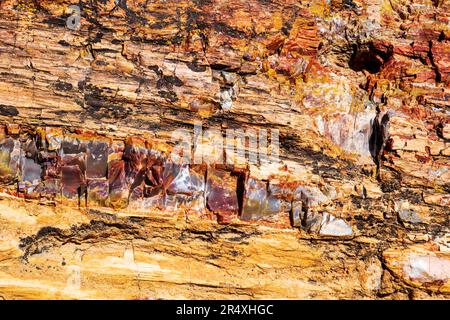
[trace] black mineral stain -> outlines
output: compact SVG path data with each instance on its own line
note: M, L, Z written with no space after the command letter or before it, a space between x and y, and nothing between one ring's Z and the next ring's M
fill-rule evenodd
M233 249L230 253L233 257L237 257L239 254L240 253L234 250Z
M102 39L104 34L101 32L97 32L95 36L96 37L89 42L94 43L102 42L101 41Z
M283 25L283 27L281 29L282 33L287 36L289 36L291 30L293 25L293 23L289 21L286 21Z
M346 7L352 9L357 9L359 8L357 4L356 4L351 0L345 0L343 1L344 7Z
M401 184L400 180L392 179L390 180L382 180L380 184L381 190L385 193L395 192L401 188Z
M193 0L192 2L198 7L206 6L209 5L210 5L214 2L211 0Z
M64 40L60 40L59 42L58 40L58 44L60 44L62 46L67 47L71 45L66 41Z
M114 54L118 52L117 50L106 48L101 48L99 49L95 49L93 50L95 54L109 53Z
M0 114L4 116L16 116L20 113L19 112L16 107L7 105L0 105Z
M126 119L129 115L129 111L125 108L123 106L109 103L103 99L97 99L96 97L89 95L85 95L85 104L84 108L86 111L86 115L95 119L100 120L105 118L116 119Z
M90 84L86 84L86 82L78 82L78 88L85 91L83 108L85 109L84 116L99 120L104 119L124 119L128 117L130 112L129 110L121 105L110 102L103 94L103 91L99 88Z
M154 72L157 76L162 77L163 73L161 69L160 70L159 66L155 65L151 65L147 67Z
M168 27L168 26L172 25L177 21L157 21L159 22L152 23L150 26L150 28L155 29L163 29Z
M372 157L374 161L377 166L377 170L379 171L381 163L381 158L387 142L389 138L389 114L387 113L380 119L380 114L377 114L373 121L372 127L372 131L371 135L369 139L369 147Z
M54 82L53 85L54 88L60 91L68 91L72 90L73 87L72 84L64 82L57 80L59 81Z
M107 62L99 60L99 61L94 62L97 64L95 65L102 66L106 66L109 64Z
M82 91L85 89L86 85L86 81L82 80L84 81L79 81L78 84L78 88L81 92Z
M169 91L159 90L158 93L159 95L168 101L173 103L179 100L176 94L176 93Z
M202 72L206 71L206 66L199 63L197 59L195 59L191 62L186 62L187 67L191 70L195 72Z
M66 26L66 22L70 15L64 15L60 17L53 17L43 20L43 23L45 23L51 26L65 27Z
M61 229L48 226L49 227L44 227L40 229L36 235L23 238L20 241L19 248L23 249L30 245L34 242L46 237L50 235L57 235L61 234Z
M180 87L184 84L183 83L178 77L174 76L169 76L163 75L157 82L156 86L158 89L165 88L169 89L170 91L173 87L174 86Z
M245 32L232 27L222 22L214 22L211 27L216 31L225 35L235 38L244 38L247 36Z
M130 24L134 23L142 25L144 25L148 24L148 22L146 18L140 16L135 12L128 8L127 1L125 0L119 0L117 4L117 7L119 7L125 11L127 19Z

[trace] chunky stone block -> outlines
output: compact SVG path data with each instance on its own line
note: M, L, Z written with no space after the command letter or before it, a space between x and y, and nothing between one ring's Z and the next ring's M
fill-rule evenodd
M18 186L18 191L24 193L26 198L39 198L39 193L37 193L35 189L38 187L41 182L42 167L32 159L24 157L22 157L21 164L21 173L20 180Z
M8 137L0 140L0 182L7 184L13 182L17 177L19 173L20 159L20 143L18 140Z
M287 213L291 210L290 195L289 190L286 188L251 178L248 178L245 185L245 189L241 219L246 221L253 220L277 220L276 214Z
M165 184L168 183L165 200L165 205L168 206L167 210L176 210L195 211L202 212L205 208L205 169L200 166L195 166L191 169L188 165L166 164L164 170Z
M78 165L66 165L62 167L62 176L61 180L62 192L62 200L63 204L71 206L79 206L81 201L80 200L80 195L84 194L85 190L86 184L83 173Z
M294 201L292 204L292 208L290 216L291 220L291 223L293 227L301 227L303 213L302 212L302 202L300 201Z

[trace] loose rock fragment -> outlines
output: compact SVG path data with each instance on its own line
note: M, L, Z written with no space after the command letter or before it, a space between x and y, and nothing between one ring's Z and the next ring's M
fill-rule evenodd
M263 219L268 220L276 220L277 216L282 213L288 214L291 209L291 204L290 200L292 197L292 191L287 188L270 183L266 183L250 178L249 178L246 183L245 187L243 208L241 216L241 220L259 220Z
M42 167L32 159L23 156L21 163L21 177L19 182L18 187L19 192L23 192L26 198L38 198L40 193L36 193L36 189L41 182Z
M80 206L80 196L85 193L85 181L83 173L78 165L66 165L61 167L62 176L61 180L62 196L62 204L70 206Z
M86 171L86 179L104 178L107 176L109 145L107 142L99 141L93 140L95 141L89 141L87 145Z
M173 204L171 204L189 211L193 211L202 212L205 207L205 201L204 197L205 191L205 170L200 166L195 166L192 168L186 165L181 166L177 165L177 169L171 173L175 175L167 188L167 192L166 201L171 195L173 200ZM164 170L168 169L166 166Z

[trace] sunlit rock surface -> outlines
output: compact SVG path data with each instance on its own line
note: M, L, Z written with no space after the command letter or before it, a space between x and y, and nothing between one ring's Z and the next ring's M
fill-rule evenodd
M450 257L448 252L440 252L439 248L422 246L414 246L404 249L397 248L388 250L384 253L384 257L387 263L388 268L409 283L431 289L439 292L448 293L450 289Z
M179 298L341 298L412 299L448 298L449 209L450 203L450 55L449 2L425 0L282 1L234 0L94 1L4 0L0 5L0 298L125 298L136 299ZM238 163L226 162L228 130L257 133L279 142L278 148L264 139L235 141ZM179 158L190 155L200 161L181 163L169 157L177 142L172 139L176 130L187 146ZM75 30L67 29L68 5L80 5L80 28ZM270 162L258 146L280 157Z

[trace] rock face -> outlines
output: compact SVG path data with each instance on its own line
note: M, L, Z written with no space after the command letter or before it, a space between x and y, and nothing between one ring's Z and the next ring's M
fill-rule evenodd
M0 298L132 298L375 298L398 299L450 298L450 249L449 236L450 192L450 5L448 1L365 0L343 1L171 0L159 1L119 0L95 1L5 0L0 5Z

